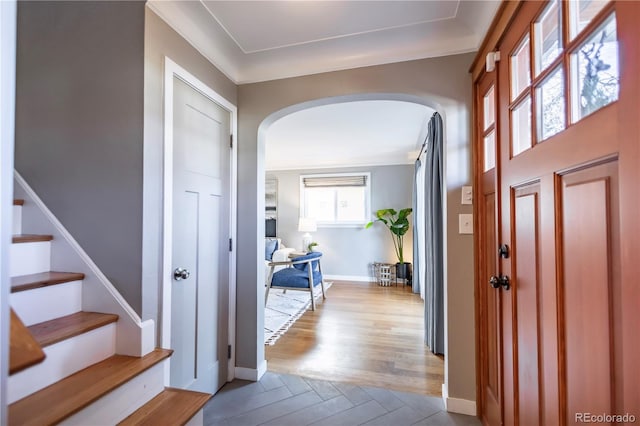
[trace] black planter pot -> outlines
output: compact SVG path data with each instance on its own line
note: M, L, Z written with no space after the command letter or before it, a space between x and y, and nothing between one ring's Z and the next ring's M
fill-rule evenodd
M407 262L403 262L405 263L396 263L396 276L397 278L406 279L406 284L411 284L412 282L412 264Z

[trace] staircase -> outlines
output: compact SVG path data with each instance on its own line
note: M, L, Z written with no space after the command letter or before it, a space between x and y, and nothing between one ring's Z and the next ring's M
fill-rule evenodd
M54 424L83 425L144 425L187 425L203 424L202 408L212 395L165 387L165 364L173 351L164 349L156 349L142 356L118 355L118 322L123 320L117 314L83 311L83 291L84 273L51 271L52 235L22 234L22 216L23 200L15 200L14 206L13 240L11 250L11 302L12 312L10 361L10 374L7 387L9 408L8 425L50 425Z

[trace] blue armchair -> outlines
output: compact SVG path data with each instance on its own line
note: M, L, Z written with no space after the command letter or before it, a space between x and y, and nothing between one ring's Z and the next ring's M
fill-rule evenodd
M320 285L322 291L323 299L326 299L323 279L320 264L321 252L312 252L305 255L294 258L289 261L281 262L269 262L270 270L267 281L267 285L265 297L265 305L268 299L269 291L272 288L301 290L310 292L312 310L315 310L315 306L314 287ZM287 266L287 267L274 273L275 266Z

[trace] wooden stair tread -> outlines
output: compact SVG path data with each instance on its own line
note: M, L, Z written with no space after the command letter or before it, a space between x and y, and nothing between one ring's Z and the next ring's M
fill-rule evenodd
M44 360L45 355L39 343L34 338L28 329L11 308L10 333L9 373L13 374L38 363Z
M50 271L47 272L25 275L14 277L11 278L11 292L13 293L43 287L70 282L75 281L83 280L85 276L83 273L59 272Z
M20 206L24 205L24 200L22 199L14 199L13 201L13 205L16 206Z
M179 426L184 425L199 411L203 408L212 395L204 393L172 388L167 388L146 404L140 408L120 423L119 426L153 426L162 424Z
M172 350L157 349L143 357L136 357L117 355L95 364L14 403L8 406L8 425L48 425L55 424L74 414L131 379L172 355Z
M51 241L54 237L51 235L46 235L26 234L17 234L12 236L12 243L25 243L34 242Z
M32 325L28 329L39 344L44 347L98 328L118 320L118 315L92 312L78 312L73 314Z

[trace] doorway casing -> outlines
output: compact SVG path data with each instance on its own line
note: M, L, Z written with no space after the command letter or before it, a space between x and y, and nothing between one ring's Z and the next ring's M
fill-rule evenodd
M437 103L418 96L399 93L366 93L362 94L329 97L317 99L288 106L270 114L259 124L257 138L257 173L258 177L257 194L257 218L264 214L265 184L265 151L266 137L270 126L278 120L292 113L315 107L337 103L372 100L371 101L385 100L409 102L427 106L439 113L446 123L445 109ZM456 399L452 400L448 396L448 356L445 355L445 381L442 385L442 394L445 405L454 404L453 411L475 415L476 408L474 402ZM443 241L444 302L444 329L445 353L448 354L447 323L448 312L447 307L447 241L446 237ZM443 218L442 229L447 230L447 202L443 199ZM257 268L257 283L264 282L264 268ZM261 326L264 322L264 310L258 308L258 319L257 323ZM264 235L264 221L258 220L258 235ZM446 171L443 175L443 194L447 194L447 180ZM444 125L444 141L445 147L447 142L447 129ZM447 165L447 149L443 153L443 163ZM266 371L266 360L261 364L265 366L258 371ZM261 264L262 260L258 254L257 263Z

